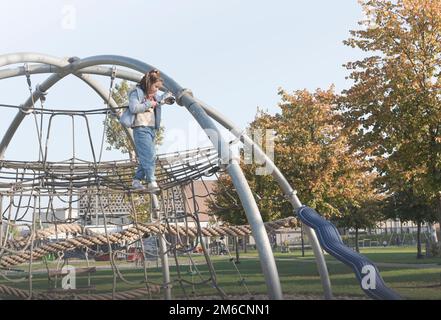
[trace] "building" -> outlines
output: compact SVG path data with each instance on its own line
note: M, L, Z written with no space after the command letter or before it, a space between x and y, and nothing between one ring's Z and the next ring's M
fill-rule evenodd
M202 181L198 180L193 182L194 196L193 195L191 185L187 185L184 189L184 193L186 198L186 206L187 212L198 212L198 217L201 227L206 227L210 225L210 222L216 222L215 221L215 217L211 213L207 201L210 195L213 191L217 180L206 180ZM195 224L194 220L191 218L189 218L189 222ZM211 221L210 220L210 216L212 217Z
M102 234L106 233L106 227L108 233L120 232L129 227L132 222L130 218L131 207L129 202L124 199L124 194L110 194L110 193L97 196L95 190L86 191L78 195L78 222L94 233L98 233Z
M78 220L78 210L75 208L70 208L67 207L63 208L57 208L52 211L40 211L37 218L41 228L46 228L54 225L55 224L59 224L68 222L72 222Z
M192 217L188 217L188 215L198 211L198 219L201 227L207 227L210 222L210 214L207 202L208 195L212 193L215 182L214 180L204 181L193 181L194 195L193 194L191 184L184 186L181 191L179 186L168 189L163 195L163 202L160 207L163 207L163 215L168 218L169 223L175 223L182 226L186 225L190 227L196 227L196 221Z
M416 223L412 221L401 221L398 219L387 219L389 220L378 222L377 227L372 230L371 229L371 233L378 234L412 234L417 233L417 229L418 227ZM421 233L431 233L435 232L435 230L439 229L439 224L421 223Z

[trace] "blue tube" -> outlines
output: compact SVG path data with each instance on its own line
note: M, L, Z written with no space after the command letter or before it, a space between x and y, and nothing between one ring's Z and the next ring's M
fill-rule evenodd
M320 244L325 251L348 266L352 268L360 285L362 290L370 297L377 300L401 300L402 298L393 290L386 286L382 278L378 269L374 263L362 255L354 251L344 244L337 229L333 224L322 217L313 209L306 206L303 206L298 209L298 216L302 222L315 230Z

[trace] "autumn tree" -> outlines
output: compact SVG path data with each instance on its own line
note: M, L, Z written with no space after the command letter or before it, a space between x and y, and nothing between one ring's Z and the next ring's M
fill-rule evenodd
M366 14L366 20L360 22L362 28L351 32L351 38L345 41L346 45L363 50L367 55L365 59L345 64L353 81L352 87L344 91L341 108L346 120L346 127L353 135L352 141L355 149L362 151L379 173L378 185L388 196L411 189L414 196L434 208L441 220L441 120L440 72L441 54L441 2L429 0L365 0L361 2ZM414 219L420 219L420 212L410 211L415 213Z
M319 90L313 93L303 90L296 91L291 94L280 89L281 102L278 104L282 112L272 115L259 110L255 119L250 125L251 133L254 129L269 130L275 131L274 152L274 162L291 184L298 191L298 195L303 203L316 209L322 214L327 217L341 216L350 213L349 207L360 206L361 200L356 200L359 195L368 191L369 186L360 182L370 174L366 167L363 157L355 153L350 153L347 137L343 133L341 116L336 110L336 97L332 88L327 91ZM251 187L255 192L255 196L264 220L271 220L292 215L292 207L283 195L271 175L256 175L257 164L247 165L242 163L242 167ZM216 189L216 202L228 208L234 189L228 177L222 180L223 187ZM244 221L243 208L231 208L223 210L218 210L212 202L211 209L223 219L231 222ZM236 194L235 203L240 203Z

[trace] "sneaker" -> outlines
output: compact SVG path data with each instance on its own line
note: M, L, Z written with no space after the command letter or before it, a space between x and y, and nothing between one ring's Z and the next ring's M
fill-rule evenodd
M148 183L147 187L147 191L150 192L155 192L159 191L159 187L157 183L155 182L157 181L153 181L149 183Z
M143 186L140 180L134 179L132 183L132 187L137 190L144 190L146 189L145 186Z

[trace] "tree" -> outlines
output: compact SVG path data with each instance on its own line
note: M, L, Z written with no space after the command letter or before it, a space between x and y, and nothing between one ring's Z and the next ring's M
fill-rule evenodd
M412 194L421 201L434 208L438 214L438 220L441 221L441 100L440 92L441 41L441 2L428 0L365 0L361 2L368 18L359 24L365 26L361 30L351 31L351 38L345 41L346 45L365 51L368 55L365 59L346 64L346 68L351 72L349 77L354 83L350 89L343 91L341 102L341 109L346 120L346 128L351 132L353 147L363 152L370 160L379 173L378 185L390 194L412 190Z
M421 225L425 222L431 223L436 220L436 214L433 206L428 205L426 199L417 195L410 185L409 187L398 192L394 193L387 198L384 208L387 216L390 218L398 218L402 221L415 221L417 224L417 259L423 258L421 240Z
M255 176L255 165L244 165L242 161L240 165L246 177L251 189L254 193L255 199L259 206L260 212L263 220L268 221L275 220L285 216L291 215L292 209L277 189L276 185L271 176ZM236 191L229 175L225 174L221 174L214 187L213 192L213 198L208 198L207 202L209 209L223 221L236 225L247 224L246 215ZM288 206L287 210L282 211L283 206Z
M341 115L336 112L336 97L332 88L326 91L318 90L313 93L303 90L296 91L290 94L283 90L278 91L281 97L280 108L282 113L271 115L259 110L254 120L248 128L252 129L273 130L276 134L274 144L275 164L283 173L292 186L296 188L302 202L316 209L326 217L341 216L349 213L349 209L353 206L359 206L357 196L368 191L369 185L359 182L371 175L367 170L365 161L362 156L350 152L347 138L342 130L342 122ZM264 220L272 220L292 215L292 207L282 194L276 183L270 175L255 175L257 164L245 165L242 161L241 165L251 188L256 192L256 198ZM234 223L246 221L241 207L231 207L231 203L240 203L229 178L225 177L221 179L219 187L215 189L215 201L210 202L210 208L224 220ZM215 205L220 205L226 209L218 209Z
M356 153L351 153L347 137L342 129L342 119L336 108L337 97L331 87L328 91L319 90L313 93L303 90L289 94L284 91L280 91L282 98L282 114L276 116L277 120L276 125L279 139L275 149L277 165L296 188L302 202L316 209L326 217L340 216L352 205L355 198L360 192L360 179L369 174L363 157Z
M343 215L334 219L337 225L347 228L353 228L355 231L355 248L358 253L359 251L359 229L374 228L380 220L384 217L381 209L383 205L384 196L378 192L375 188L373 188L376 175L373 173L367 173L365 174L360 174L358 181L359 185L358 186L359 193L354 195L349 204L346 208L342 209Z
M106 142L109 144L105 147L108 151L114 149L119 150L123 153L133 153L134 151L132 146L128 139L126 134L121 125L116 117L110 116L106 118L104 123L106 131ZM123 80L120 84L117 83L112 93L112 97L118 106L120 107L128 105L128 94L130 90L129 85L127 81Z

